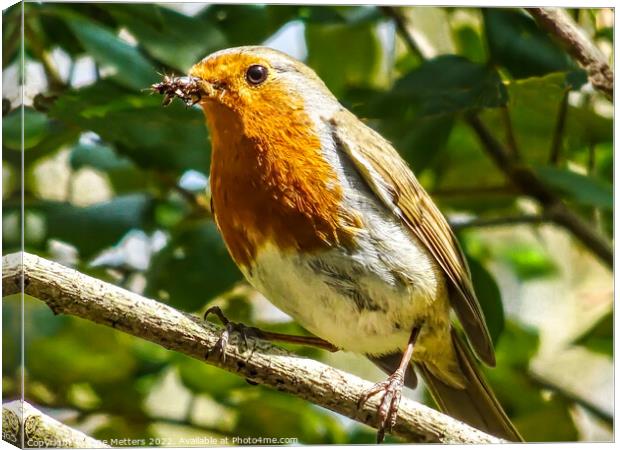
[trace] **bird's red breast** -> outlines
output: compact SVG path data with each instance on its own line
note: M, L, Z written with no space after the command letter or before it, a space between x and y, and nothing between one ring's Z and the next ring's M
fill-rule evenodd
M243 99L243 89L229 89L226 93L235 92L236 98L207 99L202 104L211 133L212 155L211 178L211 193L217 223L233 258L240 266L250 266L259 248L266 243L273 243L283 250L311 251L340 244L351 245L353 237L351 230L359 225L357 218L342 209L343 192L335 171L326 160L321 149L321 142L310 119L305 111L302 99L275 83ZM229 58L224 55L195 66L192 75L216 77L229 83L237 82L227 74L243 73L243 68L254 63L253 56Z

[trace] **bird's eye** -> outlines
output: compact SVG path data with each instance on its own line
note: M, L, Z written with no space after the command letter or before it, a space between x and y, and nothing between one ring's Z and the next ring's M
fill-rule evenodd
M265 81L268 73L267 68L261 65L251 65L247 70L246 74L246 78L249 83L253 85L258 85Z

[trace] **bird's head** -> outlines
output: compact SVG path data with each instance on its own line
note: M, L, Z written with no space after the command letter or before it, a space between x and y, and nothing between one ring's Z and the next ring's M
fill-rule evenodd
M205 112L210 133L212 157L211 172L211 190L215 210L223 211L215 216L235 260L242 266L250 263L257 249L269 241L276 241L280 248L316 248L350 239L349 232L342 232L340 226L343 216L341 205L342 194L335 169L325 157L322 139L330 139L329 124L324 118L341 106L321 80L310 68L281 52L263 47L238 47L217 52L206 57L191 68L186 79L173 79L156 86L156 90L168 97L179 97L188 103L198 102ZM347 218L346 224L357 223ZM237 232L240 228L244 230L241 237Z
M223 106L246 118L251 117L255 119L277 110L280 114L297 110L309 110L318 105L322 106L337 105L337 101L314 71L299 61L279 51L264 47L254 46L247 46L228 49L211 54L193 66L189 72L189 76L196 79L204 92L201 96L200 103L209 115L209 109Z

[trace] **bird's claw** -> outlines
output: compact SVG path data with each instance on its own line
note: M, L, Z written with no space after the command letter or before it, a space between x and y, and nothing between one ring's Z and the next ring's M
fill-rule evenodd
M227 323L221 333L216 343L213 347L212 350L207 353L207 357L214 355L223 363L226 361L226 355L225 351L231 331L233 331L231 323Z
M231 322L217 305L212 307L208 308L203 317L205 321L209 315L212 314L216 315L223 324L224 328L221 333L219 339L213 347L212 351L207 354L207 358L212 354L216 355L222 363L226 361L226 355L225 350L231 333L238 332L244 345L245 349L249 348L248 337L260 337L261 335L260 330L254 327L249 327L241 323Z
M391 375L385 380L374 385L363 394L357 404L358 409L361 409L364 404L373 396L380 393L383 393L378 409L378 413L379 423L377 437L377 443L381 443L384 439L386 431L390 433L395 424L403 386L404 386L404 373L399 369Z

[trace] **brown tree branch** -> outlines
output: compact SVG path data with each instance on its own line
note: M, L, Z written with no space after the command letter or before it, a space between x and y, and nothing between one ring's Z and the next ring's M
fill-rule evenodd
M553 222L565 228L584 244L593 253L611 269L613 265L613 249L611 243L587 222L569 209L559 197L529 168L520 163L491 133L486 126L475 113L468 113L465 117L466 121L477 135L482 147L497 166L520 192L536 200L543 208L544 215L550 217ZM394 21L399 33L408 35L407 42L415 42L402 21ZM385 7L386 12L392 18L400 14L395 7ZM411 48L411 52L417 52L417 47Z
M521 153L517 144L511 117L510 111L507 105L500 108L501 113L504 124L505 132L506 136L507 148L510 152L512 159L517 160L521 160Z
M538 24L556 37L568 51L588 73L589 79L593 86L605 94L607 98L612 99L614 85L613 72L604 56L591 40L587 37L574 21L562 8L527 8L526 10L536 20Z
M100 441L94 439L79 431L65 425L35 408L26 402L18 400L2 404L2 431L4 440L20 448L108 448L109 446Z
M549 157L549 164L552 165L557 166L560 160L563 144L564 132L566 123L568 108L568 95L569 93L568 88L564 93L561 101L554 130L551 146Z
M409 33L405 19L403 17L395 7L387 6L382 6L381 8L384 14L391 18L394 22L398 30L400 35L405 42L411 52L422 61L426 59L423 53L417 44L411 33Z
M465 118L476 133L483 147L499 169L503 171L506 175L520 191L536 200L543 207L544 213L555 223L565 228L584 244L593 253L611 269L613 266L613 248L606 238L600 234L582 218L570 210L558 196L546 186L542 180L529 168L515 162L501 144L493 136L479 118L475 114L470 114Z
M355 376L310 359L302 358L266 341L249 337L247 349L237 333L233 333L225 350L225 361L219 359L213 351L222 329L199 318L55 263L27 253L3 256L3 295L15 294L22 291L45 302L55 314L69 314L117 329L221 368L254 381L294 395L373 427L377 424L377 399L373 398L359 410L356 404L362 394L372 384ZM453 443L495 443L503 441L473 428L435 410L403 397L393 433L411 441Z

